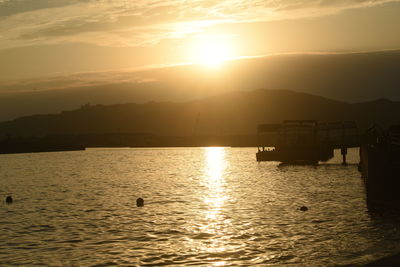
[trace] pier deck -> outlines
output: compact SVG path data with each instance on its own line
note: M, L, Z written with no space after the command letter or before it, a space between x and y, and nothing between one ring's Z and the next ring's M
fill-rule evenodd
M347 148L360 147L360 140L357 127L355 122L350 121L323 123L313 120L287 120L280 124L262 124L258 126L258 151L256 155L257 161L303 162L308 163L316 163L320 161L326 161L333 157L333 149L340 149L343 156L343 162L346 163Z

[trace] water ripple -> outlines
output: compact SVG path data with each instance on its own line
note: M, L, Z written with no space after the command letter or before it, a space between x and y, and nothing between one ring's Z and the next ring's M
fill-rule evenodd
M350 151L348 167L340 166L340 154L327 164L313 167L282 165L276 163L256 162L253 148L171 148L167 149L135 149L91 150L76 152L0 155L0 198L12 193L15 201L12 205L0 205L0 263L6 266L163 266L167 265L200 266L304 265L313 266L359 265L400 250L400 219L397 214L388 219L367 211L362 181L357 170L357 150ZM136 207L137 197L145 198L145 207ZM300 206L308 206L308 212L299 211Z

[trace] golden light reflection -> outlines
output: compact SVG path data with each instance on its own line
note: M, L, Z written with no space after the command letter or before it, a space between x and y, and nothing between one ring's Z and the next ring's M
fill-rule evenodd
M226 183L224 175L227 167L226 154L225 148L219 147L209 147L205 149L205 167L203 180L203 184L206 188L203 201L204 201L206 208L204 211L204 222L201 228L201 232L215 235L211 242L201 247L201 250L211 253L222 253L228 249L222 237L216 239L216 236L222 235L231 221L225 217L223 211L225 203L228 199L228 196L226 190Z
M224 266L228 265L230 255L239 249L240 245L232 243L231 237L233 229L232 220L229 214L228 207L232 197L229 188L228 177L226 176L229 164L227 157L227 148L219 147L208 147L204 149L203 175L199 181L199 193L204 201L200 212L190 224L191 227L194 231L193 237L188 240L188 247L194 250L200 255L208 255L213 262L211 266ZM214 261L216 257L225 257L219 261Z
M208 193L204 200L205 204L209 207L207 217L215 219L216 215L221 207L222 207L228 196L225 193L225 185L224 172L226 168L225 152L225 148L219 147L207 147L205 152L206 160L205 174L204 183L208 189Z

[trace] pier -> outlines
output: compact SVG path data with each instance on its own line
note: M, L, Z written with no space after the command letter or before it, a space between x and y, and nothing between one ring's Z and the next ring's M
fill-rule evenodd
M393 125L387 129L382 129L376 126L371 127L367 132L363 139L360 149L360 159L359 170L364 181L369 206L380 209L393 208L400 210L400 193L399 195L400 186L400 125Z
M347 148L360 147L360 140L356 123L352 121L333 122L325 123L314 120L287 120L280 124L262 124L258 126L257 136L258 140L258 151L256 155L257 161L278 161L288 163L296 163L315 164L321 161L326 161L332 158L334 149L340 149L343 159L343 164L346 164Z
M276 161L287 163L316 164L320 161L326 161L334 157L334 149L340 149L344 165L346 165L347 148L360 147L360 157L359 170L365 186L368 206L381 209L392 208L400 209L400 125L393 125L387 129L383 129L375 125L360 136L355 122L349 121L322 123L312 120L288 120L280 124L262 124L258 126L258 151L256 155L257 161Z

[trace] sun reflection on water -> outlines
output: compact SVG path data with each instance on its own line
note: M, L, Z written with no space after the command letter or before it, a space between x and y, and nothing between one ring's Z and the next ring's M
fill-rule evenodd
M229 215L231 207L230 204L235 199L230 188L229 178L227 175L229 168L229 161L227 157L228 153L227 148L219 147L206 147L203 152L203 166L198 180L198 200L200 200L198 213L194 215L188 223L188 228L192 232L191 237L186 239L186 246L200 258L209 264L209 266L224 266L229 265L229 261L236 257L238 252L242 249L245 244L240 244L232 239L235 232L235 228L232 217Z
M195 248L199 253L203 253L212 259L217 256L225 258L225 254L233 248L229 244L229 235L228 233L232 223L230 218L226 216L226 212L223 211L226 209L226 204L229 198L227 183L225 175L228 166L228 162L226 158L226 148L218 147L209 147L204 149L204 165L203 176L200 182L204 191L202 192L203 198L204 208L202 211L202 216L200 217L199 228L201 236L205 236L208 238L197 240L192 243L192 248ZM214 266L222 266L226 265L226 262L222 260L213 263Z
M203 181L204 185L207 187L208 191L204 196L204 202L208 208L207 207L206 214L206 218L215 220L220 211L228 197L225 191L226 190L224 173L226 168L227 163L225 157L225 148L219 147L209 147L205 149L205 159L206 163L205 168L205 175Z

